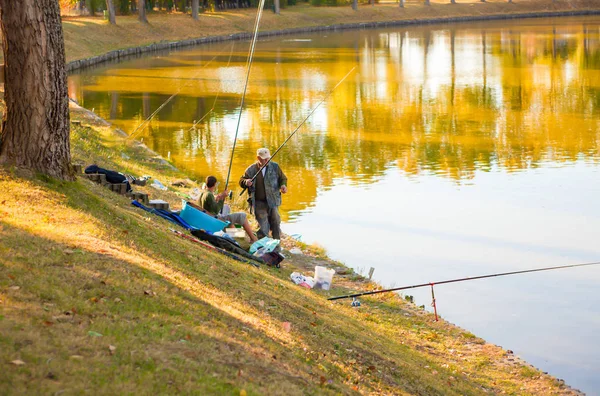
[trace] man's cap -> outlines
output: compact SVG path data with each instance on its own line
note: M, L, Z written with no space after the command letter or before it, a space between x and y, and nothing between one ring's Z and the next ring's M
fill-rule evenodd
M263 159L268 159L271 157L269 149L265 148L261 148L257 150L257 156Z

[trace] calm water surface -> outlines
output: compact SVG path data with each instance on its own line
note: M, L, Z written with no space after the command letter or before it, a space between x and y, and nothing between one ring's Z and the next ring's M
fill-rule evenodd
M305 242L319 242L334 257L361 271L374 267L376 279L389 287L540 267L600 261L600 152L600 17L495 22L311 34L263 39L257 45L232 170L233 184L251 162L258 147L277 148L333 86L353 67L357 67L281 151L277 159L291 181L282 209L285 232L302 234ZM130 134L174 93L178 93L135 137L199 179L211 174L226 178L245 78L248 43L222 43L88 70L69 77L70 96ZM438 286L436 292L439 313L448 320L518 354L536 366L591 394L600 394L600 266L538 273ZM430 290L411 290L418 304L430 305Z

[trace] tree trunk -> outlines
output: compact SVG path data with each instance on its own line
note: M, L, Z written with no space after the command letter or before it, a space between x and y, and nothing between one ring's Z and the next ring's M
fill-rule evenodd
M86 2L88 7L88 11L90 16L95 16L95 10L96 12L95 5L96 5L94 0L87 0Z
M404 8L404 6L405 0L399 0L399 6L400 8Z
M113 0L106 0L107 7L107 11L109 16L109 20L110 24L115 25L116 25L116 21L115 10Z
M274 10L275 14L279 15L280 13L280 4L279 0L274 0Z
M0 163L29 169L62 179L73 179L74 174L71 167L69 109L63 35L58 0L0 0L0 22L3 39L5 95L6 110L2 124L2 131L0 137Z
M148 23L148 21L146 15L145 0L137 0L138 2L137 6L138 10L138 20L143 23Z
M199 19L198 15L199 9L199 0L192 0L192 17L194 20L198 20Z

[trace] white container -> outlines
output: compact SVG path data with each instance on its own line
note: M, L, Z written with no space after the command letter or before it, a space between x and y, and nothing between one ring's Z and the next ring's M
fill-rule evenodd
M234 238L244 238L245 236L245 231L241 228L226 228L225 230L227 234Z
M335 270L320 266L315 266L315 279L314 277L315 283L314 288L317 289L329 290L331 286L333 277Z

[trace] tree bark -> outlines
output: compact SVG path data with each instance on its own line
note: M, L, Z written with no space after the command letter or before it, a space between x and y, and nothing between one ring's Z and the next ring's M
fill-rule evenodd
M404 8L404 6L405 0L399 0L399 6L400 8Z
M198 14L199 10L199 0L192 0L192 17L194 20L198 20L199 18Z
M113 0L106 0L107 7L107 11L109 16L109 20L110 24L115 25L116 25L116 20L114 4Z
M146 13L145 0L137 0L138 2L137 6L138 10L138 20L143 23L148 23L147 16L146 18Z
M69 109L63 35L58 0L0 0L0 25L3 37L5 96L6 110L2 124L2 131L0 137L0 163L29 169L62 179L73 179L74 175L71 167Z
M278 15L280 14L280 5L279 0L274 0L274 13Z
M353 0L352 3L352 9L355 11L359 10L358 9L358 0Z

